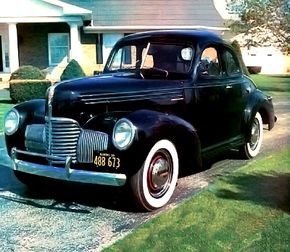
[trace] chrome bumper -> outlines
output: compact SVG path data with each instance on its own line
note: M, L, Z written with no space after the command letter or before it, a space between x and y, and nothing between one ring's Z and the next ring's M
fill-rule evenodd
M126 175L124 174L105 173L71 169L70 166L71 162L71 158L67 157L65 160L65 168L33 163L20 160L17 159L17 153L24 154L34 156L39 156L48 157L50 156L18 150L14 147L11 152L12 166L13 170L15 170L35 175L42 176L55 179L77 182L94 184L114 186L123 186L126 181Z

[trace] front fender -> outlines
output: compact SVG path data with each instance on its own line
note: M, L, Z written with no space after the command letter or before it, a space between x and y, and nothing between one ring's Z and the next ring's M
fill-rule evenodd
M158 140L167 139L173 142L177 150L181 168L185 168L186 170L197 171L201 168L201 149L198 135L195 128L191 124L179 117L172 115L150 110L140 110L129 114L126 118L132 122L136 128L136 133L134 141L129 150L132 154L140 160L139 166L142 164L151 148Z
M42 125L45 121L45 99L37 99L33 100L21 103L13 107L19 112L20 118L19 127L17 131L12 135L5 135L6 144L8 153L10 156L11 149L12 147L16 147L20 149L24 149L24 138L26 126L29 124L36 123L42 123Z

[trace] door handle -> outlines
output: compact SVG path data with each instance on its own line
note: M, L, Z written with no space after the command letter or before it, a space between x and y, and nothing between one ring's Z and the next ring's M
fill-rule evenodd
M232 89L232 85L228 85L227 84L226 89Z

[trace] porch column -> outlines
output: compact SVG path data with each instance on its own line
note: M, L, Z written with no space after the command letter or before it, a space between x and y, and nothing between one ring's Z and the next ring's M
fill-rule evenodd
M74 59L80 63L81 63L82 58L81 47L79 29L79 27L77 23L69 23L70 27L70 43L71 47L70 50L70 59Z
M9 43L9 56L10 68L10 72L13 72L19 68L19 62L18 47L17 30L16 23L9 23L8 25Z

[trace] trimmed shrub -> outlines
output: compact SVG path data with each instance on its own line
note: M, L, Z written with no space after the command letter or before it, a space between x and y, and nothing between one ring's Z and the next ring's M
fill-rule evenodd
M73 59L73 60L70 61L68 65L67 65L60 78L62 80L60 81L67 80L71 80L69 79L84 77L85 75L85 74L81 67L77 61Z
M10 83L10 97L11 99L14 103L26 101L33 99L45 98L47 88L51 86L51 82L48 80L11 80Z
M29 65L25 66L22 66L11 74L10 80L43 80L45 79L45 75L44 74L39 68Z
M242 55L238 41L234 40L231 44L236 53L239 60L242 66L242 69L245 75L249 76L250 75L248 70L243 60Z

